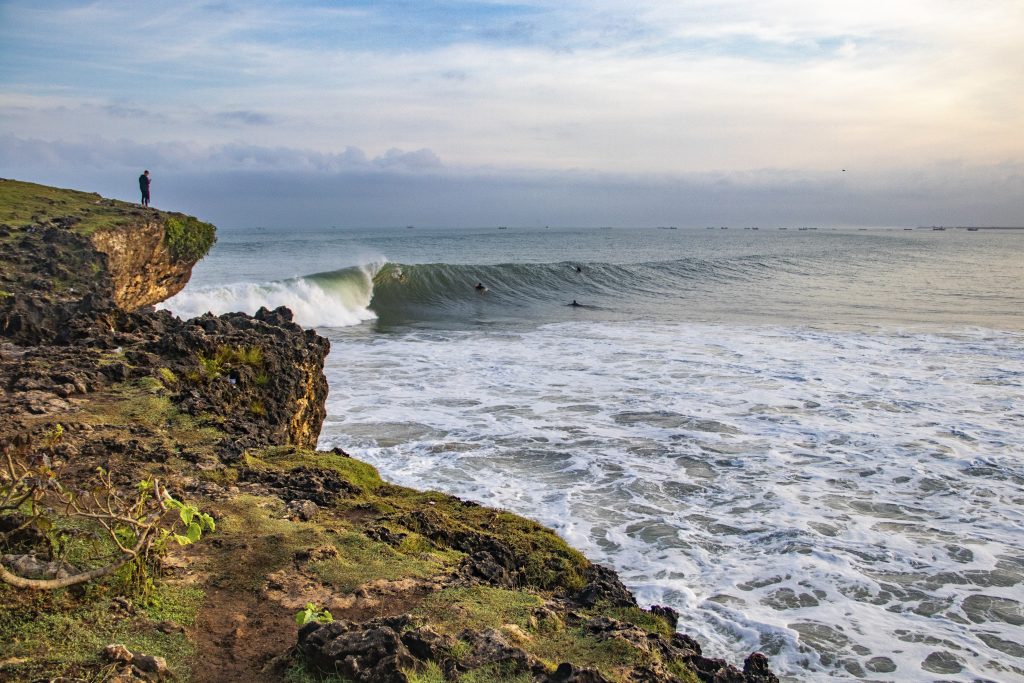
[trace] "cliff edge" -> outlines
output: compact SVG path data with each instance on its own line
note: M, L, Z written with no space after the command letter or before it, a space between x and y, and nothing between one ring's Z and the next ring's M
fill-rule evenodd
M286 308L183 319L147 307L183 288L194 264L214 242L214 227L193 218L106 200L97 195L0 180L0 578L0 605L0 680L219 681L338 681L418 683L508 681L549 683L777 681L760 653L749 656L741 670L719 659L705 658L695 640L677 631L682 617L670 608L642 609L612 571L593 564L549 530L524 518L449 496L390 485L370 466L341 451L316 451L327 391L323 370L328 340L295 324ZM38 583L86 575L96 578L50 591ZM175 503L145 518L157 498Z

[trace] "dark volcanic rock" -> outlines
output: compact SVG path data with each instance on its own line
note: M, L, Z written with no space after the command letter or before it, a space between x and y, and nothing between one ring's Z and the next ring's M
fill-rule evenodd
M415 660L399 636L403 626L401 620L389 619L376 619L363 623L336 621L327 624L309 623L300 628L298 635L298 649L315 668L327 674L337 674L359 683L401 683L409 680L402 669L409 669L415 664Z
M335 471L308 467L300 467L286 472L243 469L238 480L263 484L276 495L286 502L303 500L311 501L317 505L324 506L330 505L340 496L358 493L358 489L341 478Z
M591 607L600 602L606 602L612 605L626 607L637 606L636 599L628 589L624 586L616 573L611 569L595 564L590 568L587 585L575 596L575 601L585 607Z

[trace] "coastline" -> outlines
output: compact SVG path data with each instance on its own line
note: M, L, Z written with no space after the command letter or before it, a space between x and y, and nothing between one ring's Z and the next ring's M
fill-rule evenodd
M449 496L389 485L369 466L342 452L314 451L325 413L327 340L294 324L287 308L183 320L148 308L183 288L194 264L213 243L212 227L200 221L77 192L0 180L0 233L6 275L0 286L0 382L7 388L0 409L0 443L12 460L45 457L67 487L87 487L98 465L111 474L117 490L129 490L145 478L160 479L169 491L214 516L218 528L194 544L169 547L142 591L118 573L83 590L37 591L0 586L0 601L8 615L0 624L1 639L12 644L0 662L0 677L89 677L105 671L121 680L294 680L335 671L358 681L521 680L550 681L775 681L762 654L748 656L742 671L721 660L704 658L696 641L677 631L679 615L668 607L641 608L612 571L591 563L547 529L521 517ZM43 557L85 570L97 537L89 521L56 517L47 532L5 536L4 563L13 570L13 557ZM295 615L310 603L333 617L296 627ZM164 659L162 673L143 668L144 657ZM124 644L131 656L117 659L105 645ZM55 544L53 525L65 532Z

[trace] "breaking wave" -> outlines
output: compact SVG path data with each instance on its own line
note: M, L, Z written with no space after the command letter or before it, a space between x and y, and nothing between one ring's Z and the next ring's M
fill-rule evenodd
M564 303L567 297L601 305L613 302L624 307L630 300L675 297L698 286L726 281L751 279L794 265L761 258L749 257L727 260L684 259L637 264L585 263L560 262L477 265L440 263L408 265L383 261L277 281L189 288L167 301L163 306L182 316L190 317L209 312L220 314L233 311L255 312L260 306L290 308L300 324L322 327L345 327L375 318L423 320L460 316L468 307L478 305L483 294L492 310L506 309L510 313L539 304ZM474 287L479 282L487 288L482 293Z

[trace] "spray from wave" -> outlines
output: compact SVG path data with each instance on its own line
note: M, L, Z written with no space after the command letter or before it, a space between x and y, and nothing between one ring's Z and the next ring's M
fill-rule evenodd
M384 263L372 263L331 272L262 283L244 283L198 288L187 288L161 305L179 316L187 318L210 312L217 314L240 311L252 314L262 306L272 309L283 305L291 309L298 324L314 327L342 327L354 325L377 317L370 307L373 294L373 279Z

